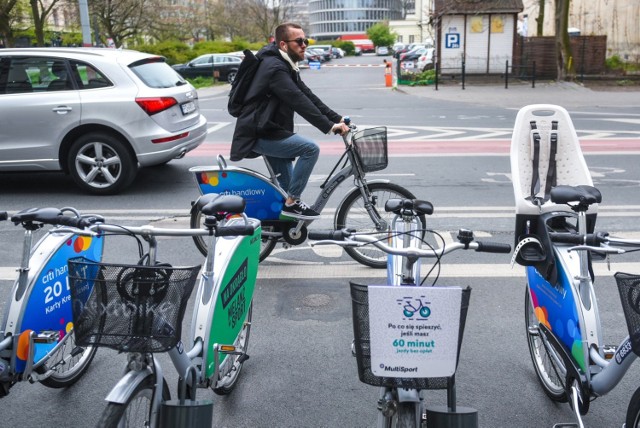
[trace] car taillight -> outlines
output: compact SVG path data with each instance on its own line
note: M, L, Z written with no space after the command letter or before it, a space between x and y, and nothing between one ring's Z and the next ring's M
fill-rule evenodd
M136 103L150 116L161 112L177 104L177 102L174 98L170 97L152 97L150 98L136 98Z

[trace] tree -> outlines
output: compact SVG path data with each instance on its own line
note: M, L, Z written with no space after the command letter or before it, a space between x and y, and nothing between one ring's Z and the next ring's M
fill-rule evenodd
M249 14L246 18L252 21L257 28L264 40L274 35L275 28L280 24L286 22L291 13L292 5L292 0L248 0L248 10Z
M97 18L103 34L112 39L116 47L121 47L126 40L137 36L144 32L147 32L158 25L163 26L168 25L165 20L161 19L161 12L164 10L159 1L154 0L150 1L146 0L95 0L90 3L91 7L91 11Z
M48 17L53 9L62 0L48 0L46 3L42 0L29 0L30 3L37 45L40 46L45 46L44 33L44 28Z
M569 16L570 0L555 0L555 34L557 57L557 76L558 80L565 80L567 76L571 76L575 74L572 58L572 54L570 41L568 33L568 20Z
M13 27L12 23L15 16L13 12L18 0L0 0L0 40L5 39L8 46L13 46Z
M535 34L539 37L542 37L544 33L543 28L544 30L545 4L547 0L539 0L539 4L538 17L536 18L537 24L536 28L537 30L537 34Z
M391 46L396 41L397 35L391 32L389 28L388 23L377 23L372 26L367 30L367 34L369 38L375 46Z

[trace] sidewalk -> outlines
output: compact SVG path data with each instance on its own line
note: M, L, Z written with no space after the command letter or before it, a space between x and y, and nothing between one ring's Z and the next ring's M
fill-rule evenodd
M640 86L623 87L609 87L587 88L580 84L571 82L536 82L534 89L530 83L514 81L505 89L504 84L467 84L463 90L462 85L449 83L439 86L437 91L434 85L424 86L398 86L397 91L404 94L436 100L458 102L488 106L518 109L526 105L535 104L555 104L566 108L603 107L640 107ZM224 84L196 90L200 99L210 98L227 95L231 86Z
M635 86L622 88L614 87L600 87L592 89L577 83L567 82L536 82L534 89L530 83L510 82L506 90L504 85L468 84L462 90L462 85L449 83L445 85L440 85L436 91L434 85L426 86L399 86L398 91L409 95L422 97L434 100L461 102L480 105L508 108L520 108L526 105L535 104L555 104L566 108L587 107L640 107L640 86Z

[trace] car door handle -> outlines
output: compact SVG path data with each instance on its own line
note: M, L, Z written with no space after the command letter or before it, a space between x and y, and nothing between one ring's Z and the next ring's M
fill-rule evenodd
M73 110L73 108L68 106L59 106L54 108L53 107L53 111L59 114L66 114L71 111Z

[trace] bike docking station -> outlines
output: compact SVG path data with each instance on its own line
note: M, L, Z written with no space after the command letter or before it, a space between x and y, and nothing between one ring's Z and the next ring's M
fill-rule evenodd
M350 282L352 302L354 334L354 348L360 381L369 385L382 387L386 390L377 406L385 417L395 412L400 403L421 403L420 390L447 390L447 406L430 406L425 403L425 407L421 408L420 420L430 428L478 428L477 409L456 406L455 372L457 367L469 303L471 288L440 286L396 286L362 285Z
M196 428L210 428L213 420L213 402L210 400L195 400L195 394L196 388L192 388L193 399L186 399L187 393L187 384L186 380L191 376L196 377L196 372L195 367L190 366L184 376L180 378L179 387L179 399L166 401L162 403L159 428L181 428L185 427Z

